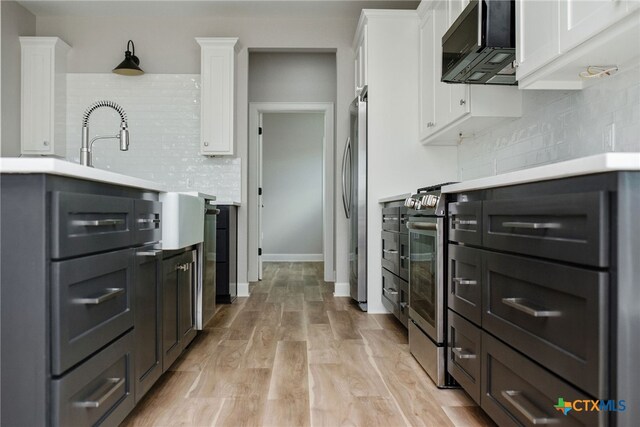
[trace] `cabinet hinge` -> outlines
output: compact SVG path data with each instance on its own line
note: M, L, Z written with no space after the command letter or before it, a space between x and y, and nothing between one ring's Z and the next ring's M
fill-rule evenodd
M258 135L262 135L263 133L263 129L264 128L260 127L258 129Z

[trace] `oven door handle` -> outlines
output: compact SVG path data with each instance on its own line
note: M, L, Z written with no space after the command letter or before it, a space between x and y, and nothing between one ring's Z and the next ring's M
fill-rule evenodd
M412 230L426 230L437 231L438 228L437 223L426 223L414 222L410 222L406 224L407 229Z

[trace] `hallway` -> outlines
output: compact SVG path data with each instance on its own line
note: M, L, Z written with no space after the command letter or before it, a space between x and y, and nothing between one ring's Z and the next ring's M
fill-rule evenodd
M346 298L333 298L333 285L322 281L323 263L265 263L264 280L251 285L251 296L220 308L206 330L201 332L185 353L155 385L124 422L124 426L306 426L386 426L477 426L493 424L462 390L438 390L409 353L406 330L390 315L366 315Z

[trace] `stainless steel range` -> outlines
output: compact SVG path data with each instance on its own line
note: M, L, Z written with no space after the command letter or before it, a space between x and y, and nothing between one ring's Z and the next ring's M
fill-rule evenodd
M445 200L441 195L440 188L449 183L418 189L417 193L406 199L405 206L409 208L407 226L409 233L409 344L411 353L423 367L438 387L448 387L456 384L446 371L446 316L444 315L446 306L445 274L446 258L445 250L446 246Z

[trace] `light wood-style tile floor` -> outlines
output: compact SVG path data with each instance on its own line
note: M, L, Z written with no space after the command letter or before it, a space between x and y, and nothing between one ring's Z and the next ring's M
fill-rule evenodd
M364 314L346 298L333 297L333 285L322 281L322 263L266 263L263 281L251 285L251 297L238 299L234 304L221 306L206 330L201 332L185 352L149 392L124 422L125 426L361 426L484 426L493 424L462 390L438 390L409 352L406 329L391 315Z

